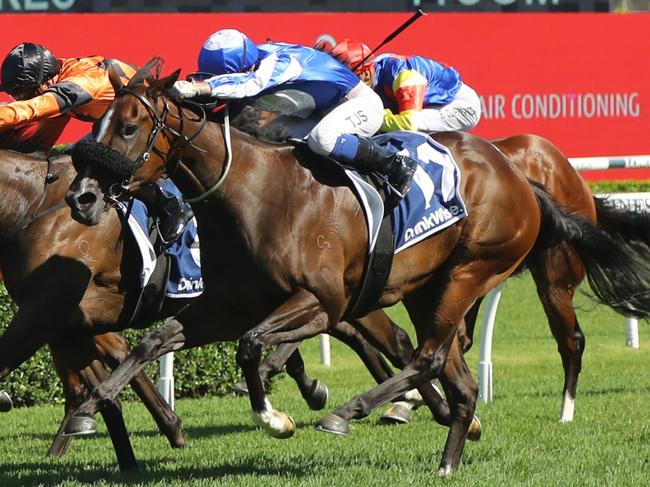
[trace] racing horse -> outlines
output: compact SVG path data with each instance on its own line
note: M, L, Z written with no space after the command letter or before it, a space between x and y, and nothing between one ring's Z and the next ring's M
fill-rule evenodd
M529 178L545 186L556 201L569 211L578 213L590 221L597 224L622 245L633 243L647 254L650 250L650 216L621 208L614 207L601 198L595 197L577 170L573 168L564 154L551 142L537 135L522 134L490 141L498 148ZM571 422L574 417L577 386L586 340L578 321L573 304L573 297L585 275L578 253L568 245L561 244L530 255L525 262L532 275L552 333L556 341L564 371L563 397L560 418L560 422ZM256 115L253 110L246 110L237 125L240 129L274 143L286 139L286 133L277 127L283 123L279 116L270 124L269 114ZM482 299L478 299L465 317L465 328L460 330L462 347L465 353L471 347L476 320ZM281 371L284 364L282 354L271 354L259 368L264 381ZM381 417L388 421L408 422L413 402L394 405ZM381 329L381 318L376 315L367 317L366 326L370 329Z
M109 375L105 365L114 367L128 355L129 345L119 334L101 332L114 328L148 326L153 320L169 316L188 303L187 299L167 299L159 313L152 316L140 316L132 323L133 310L139 295L139 258L121 233L120 219L114 211L98 227L88 228L72 220L60 203L74 175L70 157L62 156L49 163L43 159L1 149L0 191L6 196L0 204L0 269L4 272L5 284L11 296L19 305L18 312L0 339L0 381L47 342L56 368L63 385L65 400L65 417L50 450L51 455L62 456L73 436L61 436L65 427L75 435L86 434L96 426L92 417L71 417L85 398L87 393ZM180 427L180 421L142 371L132 381L133 386L173 447L183 447L185 443ZM377 381L385 380L390 369L372 347L350 325L342 323L331 333L358 353ZM284 355L289 375L294 378L309 407L318 410L324 408L328 390L319 380L306 378L301 357ZM123 469L134 467L135 463L118 408L103 411L109 431L114 440L119 463ZM383 332L391 336L391 348L382 350L397 367L403 365L408 357L403 351L413 350L407 335L388 320L375 320L375 333ZM442 422L446 411L438 396L427 396L429 406L441 411ZM10 397L0 390L0 411L8 411L12 405ZM473 433L475 439L481 434L477 422Z
M149 61L123 88L114 72L110 74L118 95L97 128L95 142L79 143L73 160L78 173L66 197L75 218L85 224L99 224L111 198L124 198L166 172L189 199L198 221L205 289L203 294L158 329L146 335L132 353L77 411L91 414L114 400L133 374L164 353L221 340L240 339L237 359L246 379L254 420L274 437L291 437L296 423L286 414L271 407L257 371L264 348L277 343L303 340L332 328L344 319L362 275L368 245L366 225L354 194L328 163L299 147L272 146L220 123L210 121L165 96L180 72L159 79L160 58ZM415 327L419 345L409 363L398 374L321 419L319 428L336 433L348 429L344 416L363 417L377 407L412 388L439 376L451 411L451 421L440 464L440 473L449 474L458 468L476 403L477 389L463 357L456 330L474 302L513 273L531 250L569 241L580 254L596 297L620 312L646 317L650 310L650 269L640 258L619 248L611 238L582 218L560 209L541 186L532 185L493 144L470 134L446 132L434 136L454 156L462 175L461 190L469 216L396 255L385 287L374 307L381 308L403 301Z
M125 339L113 333L102 333L102 328L108 329L114 321L129 322L139 293L138 256L123 243L117 213L110 215L99 227L89 228L72 220L63 203L65 193L75 174L69 156L62 156L49 163L42 159L7 150L0 150L0 192L4 195L0 207L0 266L7 291L18 306L17 312L0 339L0 381L45 344L49 345L55 368L62 382L65 396L65 418L50 450L50 455L61 456L66 450L71 438L59 436L88 392L109 375L106 366L114 367L128 355L130 348ZM183 447L185 443L179 420L145 374L141 373L130 383L154 418L158 426L173 447ZM114 407L103 412L121 466L128 468L135 463L120 411ZM10 396L0 391L0 410L6 411L11 408ZM187 302L182 300L168 300L170 315ZM150 320L138 325L145 326L154 320Z

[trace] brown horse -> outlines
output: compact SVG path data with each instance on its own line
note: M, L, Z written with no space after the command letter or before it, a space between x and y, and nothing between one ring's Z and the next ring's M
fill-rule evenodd
M129 322L139 291L136 254L120 237L120 221L114 211L100 227L88 228L73 221L59 205L74 175L69 157L61 157L49 169L45 160L9 151L0 151L4 169L0 174L0 191L13 197L4 199L0 209L0 266L5 272L7 289L21 307L0 341L0 381L44 344L49 344L55 367L62 381L66 400L64 420L49 452L57 457L65 453L72 436L60 437L65 427L69 433L86 434L94 429L94 419L86 417L70 419L90 391L109 375L104 364L114 367L128 355L129 347L124 339L113 333L91 336L111 328L124 328ZM181 447L185 445L179 421L142 371L131 382L173 447ZM377 381L386 380L391 369L359 333L349 325L342 323L332 333L358 353ZM322 409L327 399L327 388L319 381L306 377L300 355L292 356L290 351L284 357L289 375L295 379L309 407L316 410ZM407 335L388 320L376 320L375 333L390 334L389 347L382 350L396 366L403 366L413 350ZM136 464L126 436L119 436L123 430L118 410L103 410L110 435L115 435L116 451L122 468L130 468ZM162 318L186 305L187 299L167 300L160 315L140 320L130 326L146 326L155 318ZM447 409L431 391L426 400L440 421L447 425ZM0 391L0 410L9 410L12 402L7 394ZM58 178L43 186L50 169ZM481 435L477 421L472 432L474 440Z
M527 177L544 185L556 201L569 211L578 213L590 221L598 224L622 245L633 242L636 246L650 248L650 216L612 207L602 200L593 196L587 184L560 150L549 141L536 135L524 134L492 141ZM526 259L526 267L530 270L561 357L565 376L560 421L568 422L573 421L577 386L586 341L578 321L573 305L573 296L586 274L578 253L568 245L562 244L530 255ZM472 345L473 333L481 300L477 301L465 317L466 329L462 331L463 350L467 351ZM259 369L264 381L282 370L284 356L272 353ZM387 419L402 422L408 422L412 405L398 405L389 410ZM385 328L382 318L376 315L367 317L365 325L370 329L380 330ZM269 137L269 132L261 133L249 124L256 120L248 120L243 128L263 137ZM271 129L273 136L283 135L280 131Z
M138 258L134 250L123 244L118 215L113 211L99 227L89 228L72 220L62 204L65 193L74 176L74 170L69 157L58 158L50 168L45 160L10 151L1 150L0 191L3 195L0 211L0 265L7 290L18 306L18 311L0 339L0 381L45 344L49 345L56 370L62 380L65 396L65 416L59 434L90 391L109 375L105 365L115 368L130 352L129 344L117 334L102 332L115 327L114 322L129 323L138 295ZM180 421L162 398L146 375L142 373L133 379L132 385L173 447L183 447L185 443L180 427ZM122 466L127 468L135 463L119 409L107 409L105 419ZM57 456L64 454L71 437L61 438L58 433L49 454ZM169 300L167 314L174 314L187 300ZM0 410L11 409L10 397L0 392ZM137 323L145 327L153 320ZM46 184L47 174L56 175L49 180Z
M192 203L199 225L205 293L157 330L146 335L134 351L78 410L88 414L111 402L130 377L152 359L170 351L241 337L237 359L245 374L255 421L276 437L290 437L296 425L289 416L270 407L257 370L263 349L275 343L301 340L335 327L344 317L361 279L367 247L367 229L354 194L323 160L294 147L274 147L205 119L167 99L164 94L178 77L178 73L144 84L158 60L148 63L124 89L114 85L119 94L98 128L97 143L80 144L74 162L79 172L66 197L76 219L88 224L98 224L107 206L105 198L122 197L167 172ZM451 151L462 172L461 190L470 216L396 255L390 276L376 307L385 307L403 300L417 332L419 347L403 371L321 420L320 428L334 432L346 432L348 417L364 417L375 408L406 391L439 376L451 409L451 423L440 466L441 473L449 473L458 467L475 407L477 388L464 361L456 334L465 314L476 301L517 269L530 250L569 240L579 252L598 298L621 312L646 316L650 310L650 295L645 291L650 280L650 270L642 260L618 248L610 238L582 218L560 210L543 189L533 186L491 143L465 133L438 133L435 138Z

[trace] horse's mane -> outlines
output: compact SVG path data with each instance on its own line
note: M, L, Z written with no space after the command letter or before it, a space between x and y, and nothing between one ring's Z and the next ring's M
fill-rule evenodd
M289 135L287 128L280 123L272 123L265 125L261 125L259 121L261 113L257 108L249 105L237 106L234 116L231 119L232 126L243 132L253 136L264 142L275 144L287 144Z

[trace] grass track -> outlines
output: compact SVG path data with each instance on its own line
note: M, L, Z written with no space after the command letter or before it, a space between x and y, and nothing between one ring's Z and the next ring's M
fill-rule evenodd
M232 397L177 401L177 410L182 418L189 447L181 451L171 451L142 406L133 402L125 405L126 420L141 467L137 473L119 474L103 423L96 438L74 441L64 459L56 460L44 457L62 414L60 406L26 408L0 416L0 485L149 485L307 486L500 485L633 486L650 485L650 364L648 323L641 323L641 350L626 349L624 319L581 298L578 316L588 341L579 386L575 421L571 424L558 423L563 375L559 357L529 278L510 280L503 294L494 337L494 402L477 406L485 430L482 441L468 444L460 471L450 479L437 478L436 472L446 433L424 409L418 411L411 425L390 427L377 424L378 412L355 424L349 437L337 437L315 432L311 427L322 413L309 411L288 376L277 381L271 400L277 408L291 412L300 429L291 440L274 440L263 435L249 420L248 398ZM355 356L336 341L332 345L333 366L328 369L318 364L318 342L313 340L302 347L309 373L325 381L331 390L330 405L337 405L373 384L369 375ZM468 356L469 367L475 371L478 353L475 348ZM402 323L406 322L402 307L390 311Z

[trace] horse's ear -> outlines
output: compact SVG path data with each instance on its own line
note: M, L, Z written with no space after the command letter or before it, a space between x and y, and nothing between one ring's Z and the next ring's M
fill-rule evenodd
M120 90L124 85L119 75L114 67L112 63L108 63L108 67L107 70L111 84L116 95L116 97Z
M180 75L181 69L178 69L169 75L163 78L157 79L151 82L147 90L150 95L156 95L163 94L172 87L175 81L177 81Z

